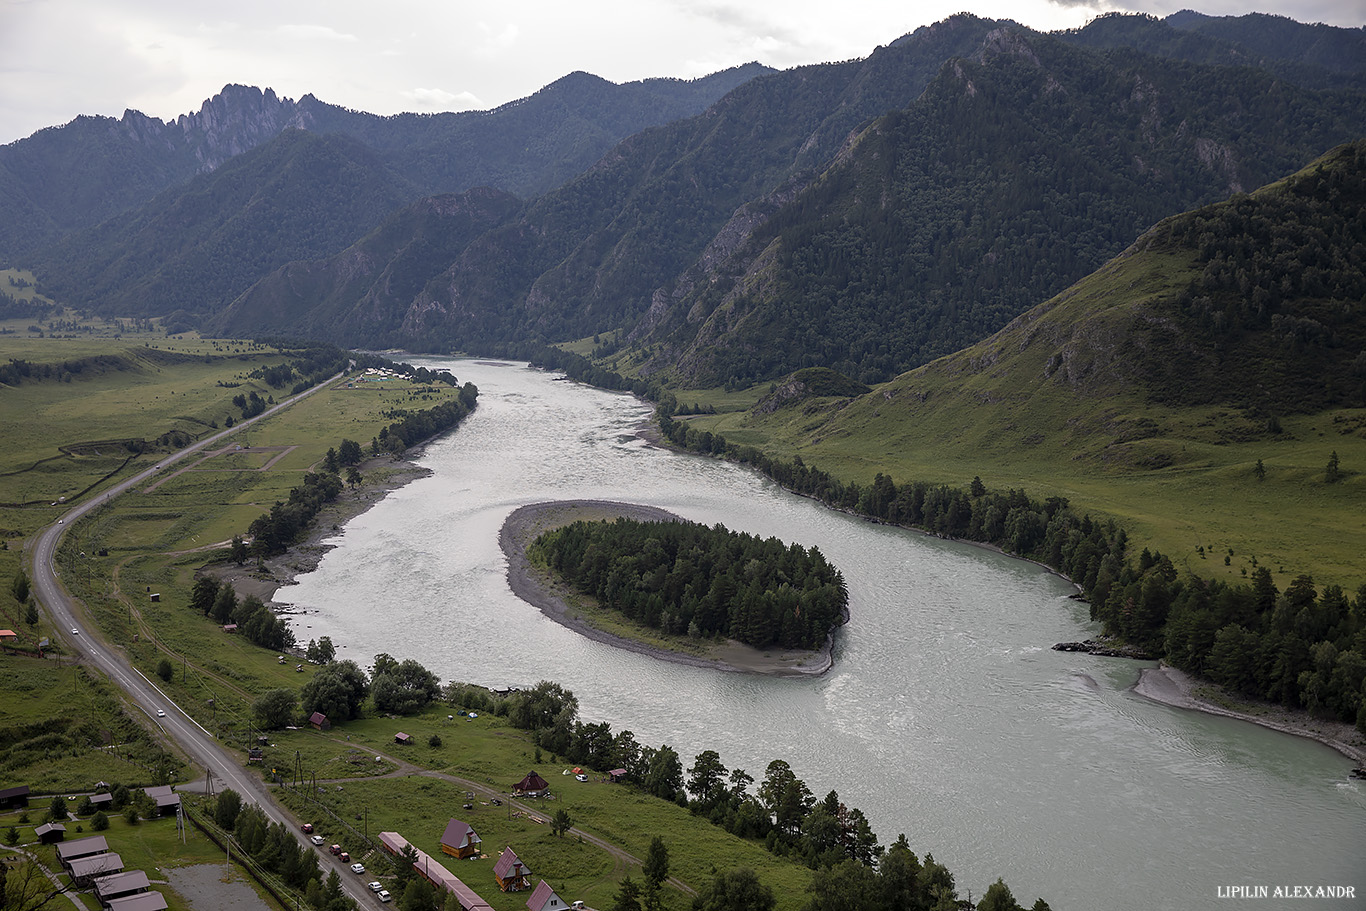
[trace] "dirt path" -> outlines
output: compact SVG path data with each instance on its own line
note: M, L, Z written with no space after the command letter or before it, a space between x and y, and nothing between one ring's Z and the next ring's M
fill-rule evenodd
M401 758L375 750L374 754L398 766L395 770L379 776L369 776L373 779L418 776L444 781L488 799L496 798L540 823L549 823L545 813L511 797L506 793L484 784L446 773L423 768ZM594 834L575 827L570 829L569 833L613 856L618 871L630 866L643 866L643 861L621 848ZM697 890L672 875L667 881L677 889L690 896L696 896ZM319 783L340 783L344 784L368 779L351 777L343 779L329 779ZM354 743L335 738L328 738L342 746L356 747Z

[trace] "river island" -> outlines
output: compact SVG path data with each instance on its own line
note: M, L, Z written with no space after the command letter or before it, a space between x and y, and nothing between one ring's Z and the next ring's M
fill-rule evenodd
M554 621L590 639L666 661L721 670L779 676L819 676L833 665L833 634L816 650L758 649L733 640L699 642L682 636L664 636L634 624L612 621L609 612L597 607L530 561L526 549L540 534L579 521L626 519L664 522L683 521L679 516L657 507L602 500L567 500L532 504L513 510L499 531L499 544L508 561L507 578L512 591Z

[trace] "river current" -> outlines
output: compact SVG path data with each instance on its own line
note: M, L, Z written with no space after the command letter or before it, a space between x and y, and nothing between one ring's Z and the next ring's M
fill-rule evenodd
M789 493L747 468L649 446L636 432L651 410L636 398L585 387L521 364L422 359L480 387L478 408L457 431L427 446L418 461L434 473L391 494L345 527L318 569L278 595L308 610L295 629L301 641L329 634L345 656L367 667L378 653L415 658L444 679L506 687L553 678L577 694L581 718L633 731L641 743L673 746L687 767L706 748L760 780L770 759L784 758L818 798L835 788L844 802L862 809L885 844L904 832L918 856L929 852L953 871L960 893L978 897L999 875L1026 908L1041 896L1057 911L1299 907L1302 901L1224 898L1230 887L1352 886L1357 898L1316 903L1339 908L1366 907L1366 784L1348 779L1350 760L1316 743L1236 721L1161 706L1131 692L1140 663L1050 650L1049 645L1097 633L1069 583L1039 567L979 548L861 521ZM848 581L851 619L836 635L833 670L818 678L770 678L681 666L592 642L554 623L510 592L496 535L508 513L525 504L576 497L621 500L661 507L693 520L819 547Z

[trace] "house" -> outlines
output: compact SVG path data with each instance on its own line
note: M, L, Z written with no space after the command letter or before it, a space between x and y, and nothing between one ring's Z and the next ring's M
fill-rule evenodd
M8 629L0 629L0 642L9 643L18 641L18 636L15 631Z
M395 744L406 745L411 745L412 741L412 736L404 732L397 732L394 737Z
M102 906L107 906L111 901L129 896L148 892L150 884L147 874L139 869L100 877L94 880L94 893Z
M542 879L539 883L526 903L530 911L564 911L568 906L555 892L551 887L548 882Z
M531 873L520 860L510 847L505 847L494 867L494 875L501 891L505 892L529 889Z
M105 837L96 835L57 845L57 858L64 868L70 869L71 862L80 859L108 853L109 849Z
M95 878L123 872L124 866L119 854L112 852L106 852L71 860L68 866L72 881L79 888L88 887Z
M21 785L0 789L0 809L19 808L27 807L30 790L28 785Z
M625 768L619 768L608 771L610 781L615 783L623 780L628 773Z
M318 730L323 731L330 730L331 725L325 714L316 711L309 717L309 724Z
M168 905L163 895L159 892L151 891L111 900L106 907L111 911L166 911Z
M64 826L58 823L50 822L35 828L35 834L41 844L54 844L64 840L66 830Z
M107 792L96 793L90 796L90 801L93 807L97 810L107 811L112 809L113 801L112 794Z
M474 831L470 825L462 821L451 818L441 838L441 850L446 854L461 859L479 855L481 848L481 839Z
M549 784L535 772L531 772L512 788L514 796L535 797L545 796L549 789Z
M180 796L172 791L171 785L149 787L143 789L147 796L153 800L157 806L158 816L175 816L180 807Z

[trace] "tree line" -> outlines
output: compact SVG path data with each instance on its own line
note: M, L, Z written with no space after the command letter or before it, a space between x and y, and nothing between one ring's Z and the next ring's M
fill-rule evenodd
M1076 514L1065 497L1050 497L1040 501L1019 490L989 491L977 477L967 489L919 481L898 484L880 472L869 486L840 480L796 457L789 461L770 458L754 447L731 444L722 436L675 421L664 405L656 413L665 437L682 448L752 464L788 489L853 513L954 538L990 544L1058 570L1079 585L1106 632L1145 647L1180 668L1242 693L1352 723L1366 733L1366 584L1350 599L1337 584L1317 593L1311 576L1300 574L1284 593L1278 592L1266 567L1258 567L1249 583L1231 583L1194 577L1180 578L1169 558L1145 549L1135 562L1128 558L1126 531L1114 522Z
M849 601L842 574L816 549L728 530L721 524L711 527L691 522L648 522L619 518L611 522L579 521L540 535L529 549L530 555L585 594L647 626L671 634L735 639L750 646L813 649L824 644L831 630L843 622Z

